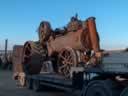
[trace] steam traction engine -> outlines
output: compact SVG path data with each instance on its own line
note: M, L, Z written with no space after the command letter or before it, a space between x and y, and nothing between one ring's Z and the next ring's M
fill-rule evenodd
M70 77L70 73L71 67L83 66L83 67L91 64L95 64L100 61L100 57L99 52L100 48L99 47L99 38L98 34L96 30L95 19L94 17L91 17L84 21L78 20L78 18L76 17L72 17L70 22L62 29L56 28L58 29L52 30L50 25L49 22L44 21L40 23L39 30L38 28L39 37L39 41L37 42L27 41L24 46L23 51L23 56L22 58L23 62L22 62L25 69L26 74L38 74L42 71L47 72L53 72L61 74L68 78Z
M32 88L36 91L40 89L40 85L50 86L58 88L65 88L78 90L82 93L81 96L128 96L128 50L115 51L101 51L99 45L99 38L98 34L96 30L95 19L94 17L91 17L84 21L78 20L78 18L76 17L72 17L70 22L62 29L56 28L58 29L52 30L50 25L49 22L45 21L41 22L38 30L39 36L39 40L35 42L31 41L27 41L22 48L23 50L22 51L17 51L14 56L15 56L14 60L17 64L16 60L20 61L22 62L18 62L18 63L22 69L21 72L24 74L21 74L19 79L22 79L18 81L20 81L21 85L25 85L25 82L28 87L28 88ZM74 71L73 75L72 73L71 75L72 69L73 68L78 70L78 72ZM77 68L83 68L82 72ZM17 46L15 50L20 50ZM17 54L18 52L22 53L22 55ZM20 59L16 57L20 57L21 60L17 60ZM74 94L77 91L73 91ZM17 69L19 68L14 68Z

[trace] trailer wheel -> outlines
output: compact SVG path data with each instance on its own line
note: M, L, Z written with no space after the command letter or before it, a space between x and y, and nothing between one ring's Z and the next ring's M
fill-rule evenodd
M120 96L128 96L128 87L124 88L125 89L121 92Z
M32 79L28 78L26 80L26 86L28 89L32 89L33 88L32 83L33 85Z
M33 90L36 91L40 91L41 89L40 81L38 80L33 80Z
M98 81L92 81L87 85L88 86L84 88L83 91L82 96L112 96L112 91L110 87L111 86L108 82L104 80L105 81L101 80L96 80Z

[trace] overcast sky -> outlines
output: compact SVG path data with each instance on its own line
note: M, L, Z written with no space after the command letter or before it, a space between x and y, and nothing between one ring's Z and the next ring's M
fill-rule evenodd
M38 26L41 21L45 20L50 22L53 29L57 27L62 27L66 25L70 19L70 17L76 15L74 14L78 13L79 20L80 19L84 20L90 16L92 16L96 17L97 31L99 32L100 38L100 44L102 49L119 49L128 47L128 11L127 13L128 7L128 0L0 0L0 49L4 49L4 41L7 37L9 41L9 49L11 49L12 48L14 44L24 44L25 41L30 40L34 40L34 41L38 40L38 36L36 31Z

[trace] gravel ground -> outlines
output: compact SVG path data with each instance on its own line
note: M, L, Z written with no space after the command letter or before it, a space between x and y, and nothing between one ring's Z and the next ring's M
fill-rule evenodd
M8 71L0 71L0 96L65 96L69 96L69 94L67 95L67 92L59 91L60 90L56 90L52 91L54 90L49 90L38 92L34 92L33 90L29 90L25 88L19 87L17 86L15 81L13 80L12 79L12 72ZM71 94L70 96L72 96Z

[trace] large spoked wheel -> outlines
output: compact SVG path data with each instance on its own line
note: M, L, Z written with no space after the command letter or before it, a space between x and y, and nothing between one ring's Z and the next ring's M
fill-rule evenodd
M41 61L43 60L42 55L40 51L38 42L35 42L29 41L27 42L26 42L23 49L22 60L24 70L26 74L37 74L41 71L42 63Z
M81 96L112 96L112 91L110 87L109 88L109 83L106 82L108 81L102 80L96 80L98 81L93 81L88 84L87 87L84 88L83 95ZM111 85L110 84L110 86L111 86Z
M58 59L58 69L59 73L63 75L68 78L70 78L70 73L71 67L76 67L77 62L77 58L76 53L72 48L64 48L64 50L63 48L59 54Z
M51 29L51 27L49 23L50 22L42 21L40 24L38 31L39 33L39 41L42 45L43 43L43 41L48 39L50 35Z

